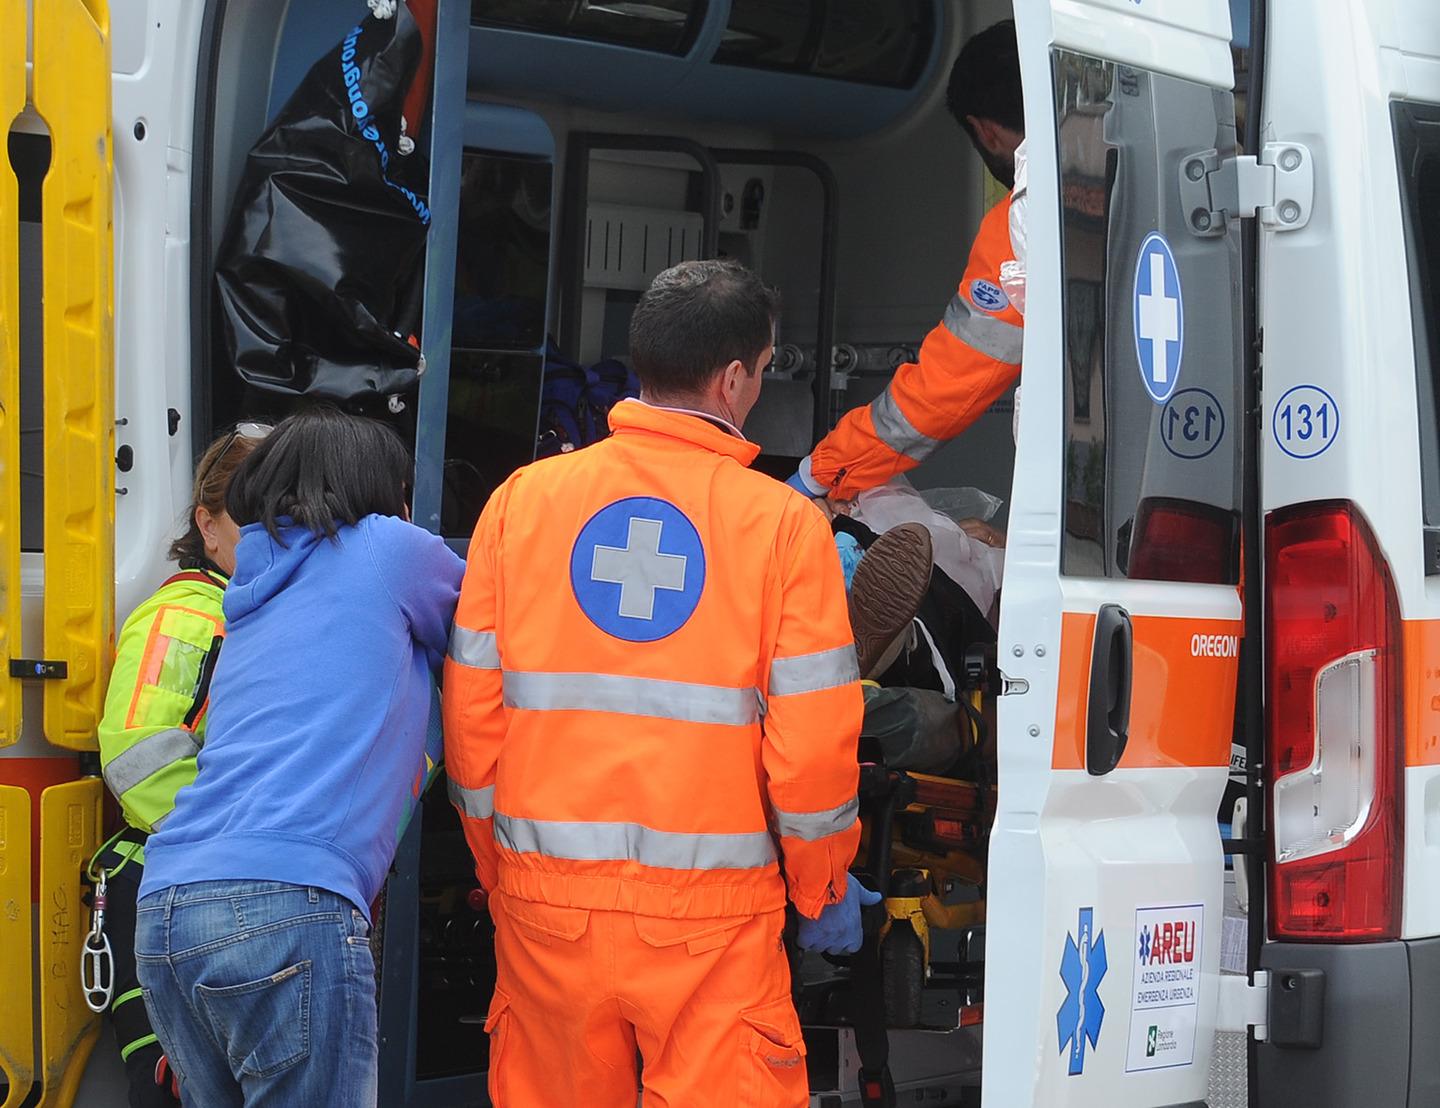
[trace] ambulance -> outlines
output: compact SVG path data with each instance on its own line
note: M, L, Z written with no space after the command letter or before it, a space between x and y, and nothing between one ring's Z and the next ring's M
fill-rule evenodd
M889 1034L890 1091L860 1077L872 1052L842 1015L806 1025L812 1105L979 1104L987 1108L1157 1108L1182 1105L1412 1108L1440 1103L1440 259L1440 7L1431 0L910 0L424 0L433 25L433 96L417 142L429 165L419 388L390 397L385 411L416 452L414 518L462 547L487 495L543 438L549 345L584 367L624 353L629 310L654 273L686 257L738 257L785 293L777 356L748 429L782 480L844 411L871 401L945 311L983 211L1002 195L945 109L945 80L962 42L999 19L1015 19L1024 84L1027 170L1023 386L910 475L918 490L980 488L1001 499L1005 548L996 645L976 683L996 724L997 777L967 926L934 934L920 1025ZM259 403L224 358L214 270L248 152L315 63L393 4L360 0L0 0L0 109L10 128L0 191L0 879L0 1105L122 1105L125 1089L109 1028L82 1003L81 950L92 925L83 870L108 825L94 737L118 621L159 583L199 449ZM489 928L444 789L432 791L401 844L379 919L381 1105L486 1104L483 1020L494 971Z

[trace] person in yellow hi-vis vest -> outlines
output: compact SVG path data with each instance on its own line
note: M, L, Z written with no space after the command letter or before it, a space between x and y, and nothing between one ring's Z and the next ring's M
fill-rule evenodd
M135 970L134 943L136 900L144 864L144 841L172 810L177 792L196 778L196 755L203 744L209 683L224 632L222 602L228 578L234 567L238 529L225 512L225 498L232 474L269 428L258 424L241 424L209 446L197 466L186 532L171 545L169 553L180 569L136 609L122 626L99 734L103 778L121 806L126 825L99 853L92 868L107 873L106 929L114 960L112 1015L117 1043L128 1074L130 1108L171 1108L176 1102L162 1049L149 1022Z

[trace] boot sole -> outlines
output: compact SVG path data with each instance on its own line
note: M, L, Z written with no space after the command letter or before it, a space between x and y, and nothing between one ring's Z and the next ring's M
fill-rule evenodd
M897 636L909 626L925 596L933 566L933 544L928 530L920 524L906 523L887 531L868 548L856 569L849 596L849 611L861 676L867 678L875 676L871 671Z

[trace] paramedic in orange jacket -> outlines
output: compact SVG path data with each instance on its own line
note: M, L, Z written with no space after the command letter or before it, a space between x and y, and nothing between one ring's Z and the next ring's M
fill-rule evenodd
M495 922L499 979L488 1016L491 1096L499 1108L634 1108L639 1048L646 1106L799 1108L809 1102L804 1053L781 935L787 894L802 917L801 942L819 930L843 937L808 944L837 952L860 946L859 888L847 872L859 840L856 752L863 703L838 556L823 513L788 487L748 468L760 449L740 434L773 349L776 294L734 262L686 262L658 276L633 313L630 351L644 397L614 406L609 440L519 470L490 498L472 540L444 682L445 757L451 788Z
M1022 349L1022 317L1001 287L1000 266L1013 257L1009 233L1009 196L986 213L975 238L964 275L940 322L924 339L916 362L899 366L886 390L867 406L849 411L804 461L789 483L812 496L847 500L917 466L943 443L958 435L1017 381ZM1025 136L1021 84L1014 23L1005 20L974 36L962 50L952 70L946 102L990 172L1010 189L1014 182L1014 152Z

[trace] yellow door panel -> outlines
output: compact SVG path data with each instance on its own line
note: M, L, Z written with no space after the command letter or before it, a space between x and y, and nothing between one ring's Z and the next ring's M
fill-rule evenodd
M7 156L0 167L0 222L0 667L0 747L11 745L19 740L21 716L20 682L9 676L8 660L20 654L20 591L19 371L19 254L17 182ZM11 121L24 109L26 97L26 0L0 0L0 120Z
M16 1108L28 1095L34 1078L33 977L33 948L31 886L31 800L26 788L15 786L0 786L0 981L5 983L5 1001L0 1006L0 1073L10 1088L0 1108Z
M43 190L44 406L45 513L44 655L68 664L68 679L45 682L44 732L49 743L74 749L93 749L113 652L114 504L114 446L112 148L107 0L46 0L33 7L33 100L52 133L52 155Z
M73 1102L88 1058L100 1031L100 1018L88 1009L81 992L80 969L82 946L90 925L90 913L82 901L82 872L99 845L102 814L102 782L97 778L88 778L46 788L41 797L39 922L41 1032L43 1093L39 1105L49 1108L68 1108Z

